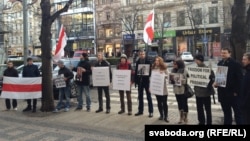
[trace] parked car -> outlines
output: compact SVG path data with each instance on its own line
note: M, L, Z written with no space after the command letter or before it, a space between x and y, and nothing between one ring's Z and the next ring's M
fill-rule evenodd
M154 61L155 57L159 56L157 55L159 54L155 51L148 51L146 55L146 56L151 63Z
M176 55L175 53L165 53L163 57L165 62L170 62L175 60L177 56Z
M180 56L183 61L193 61L194 59L193 55L189 52L182 52Z

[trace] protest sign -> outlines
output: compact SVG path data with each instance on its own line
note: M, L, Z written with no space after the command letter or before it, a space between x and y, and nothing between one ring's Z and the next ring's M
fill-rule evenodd
M109 86L110 82L110 78L109 67L93 67L92 72L93 87L94 86Z
M215 84L216 82L218 86L221 87L226 87L227 79L228 67L224 66L218 66L216 71L215 78Z
M164 83L165 77L165 73L161 73L158 71L152 71L152 73L150 79L150 92L153 94L159 95L163 95L164 94L163 89L164 91Z
M181 86L182 82L181 84L181 80L184 78L182 78L182 74L180 73L170 73L169 76L169 84L173 84L179 86Z
M149 76L150 66L149 64L139 64L138 66L138 70L137 75L140 75Z
M54 83L56 87L57 88L61 88L66 87L66 83L64 79L64 77L58 76L54 79Z
M208 84L210 80L209 77L211 73L211 69L210 68L202 67L188 67L187 70L189 75L188 80L188 84L190 85L203 87L207 87Z
M112 72L113 76L112 75L113 88L115 90L125 90L129 91L131 88L131 70L113 70L113 74Z

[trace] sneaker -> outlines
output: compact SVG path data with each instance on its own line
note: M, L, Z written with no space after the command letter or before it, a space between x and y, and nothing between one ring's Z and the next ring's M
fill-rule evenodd
M23 111L23 112L27 112L32 110L31 107L27 106L29 107L26 107Z
M60 111L57 109L53 110L55 111L51 111L54 113L58 113Z
M69 108L65 108L65 110L63 111L68 112L69 110Z
M14 112L15 111L19 110L17 108L13 108Z

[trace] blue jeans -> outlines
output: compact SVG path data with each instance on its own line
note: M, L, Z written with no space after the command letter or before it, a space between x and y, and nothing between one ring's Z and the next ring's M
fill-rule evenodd
M66 103L66 104L64 108L69 108L70 106L70 87L67 86L63 88L59 88L59 101L56 107L56 109L61 109L62 107L63 104L64 106L63 100L65 95Z
M86 99L86 104L87 102L86 108L89 109L90 109L91 103L90 94L90 90L89 86L79 85L77 85L78 90L78 94L79 94L77 98L78 104L77 108L78 106L78 108L82 108L83 104L83 91L85 93Z

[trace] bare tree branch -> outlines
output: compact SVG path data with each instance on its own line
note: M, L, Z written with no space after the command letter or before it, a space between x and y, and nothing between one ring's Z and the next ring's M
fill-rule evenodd
M59 10L51 16L51 22L53 23L56 18L60 16L61 13L69 11L68 10L70 5L72 4L73 0L69 0L63 8Z

